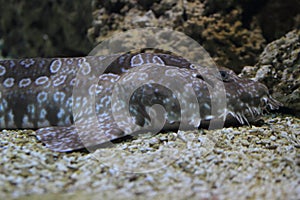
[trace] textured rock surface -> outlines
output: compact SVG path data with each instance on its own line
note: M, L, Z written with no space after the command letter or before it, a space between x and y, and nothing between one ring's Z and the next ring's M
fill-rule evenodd
M45 57L86 55L92 47L92 43L87 40L87 28L91 26L92 20L90 1L72 0L74 1L45 0L41 1L37 0L25 1L11 0L13 1L0 0L0 38L4 40L2 52L5 57L21 57Z
M281 37L291 30L295 28L300 28L300 0L284 0L286 1L279 0L265 1L267 0L260 1L262 0L256 0L256 4L266 3L258 12L256 16L258 23L262 30L263 34L266 39L268 43ZM253 9L253 7L255 11L255 3L253 4L253 0L248 2L249 10Z
M89 39L94 42L103 40L116 32L138 27L158 26L171 28L186 33L204 46L220 65L230 67L238 73L244 65L254 65L265 44L281 36L289 30L300 26L300 1L296 0L281 1L277 0L273 1L263 0L227 1L205 0L201 1L187 0L180 1L170 0L157 0L153 1L139 0L114 0L108 1L92 0L82 1L78 0L70 1L46 0L41 2L36 0L32 1L8 1L0 0L0 16L0 32L3 43L2 53L7 57L37 57L70 56L87 55L92 46L87 40L88 27L92 27L89 31ZM92 14L94 20L92 26Z
M172 29L183 32L190 36L201 44L213 57L218 64L228 67L238 72L240 71L242 66L246 64L254 64L256 57L262 49L265 40L262 35L259 27L254 25L251 29L245 28L242 22L242 10L238 4L231 1L221 3L214 1L181 1L168 0L154 1L150 1L117 0L110 3L99 1L94 1L94 26L90 31L90 36L99 42L104 40L112 34L124 30L153 26ZM227 12L223 11L228 8ZM193 51L191 48L189 51Z
M284 106L296 112L300 112L300 30L296 29L288 33L283 37L267 45L262 54L260 55L258 63L253 67L248 67L244 68L243 73L244 77L247 73L249 78L251 75L254 79L263 83L268 87L271 93L273 93L274 98L278 100L284 104Z
M99 42L119 31L128 30L133 28L137 28L153 26L168 28L184 32L200 43L211 55L219 65L227 66L239 73L244 65L254 65L256 62L267 41L271 41L285 34L287 31L300 25L300 10L299 1L295 0L279 1L281 0L269 1L264 0L228 1L205 0L203 1L185 0L181 1L169 0L159 0L153 1L137 0L122 0L106 1L94 0L94 21L93 28L89 29L90 39Z

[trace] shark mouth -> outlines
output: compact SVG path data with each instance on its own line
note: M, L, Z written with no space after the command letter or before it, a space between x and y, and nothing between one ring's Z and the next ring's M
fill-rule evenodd
M230 123L231 120L234 119L240 124L242 125L246 125L250 126L250 123L257 120L263 113L267 112L267 113L271 110L275 110L279 108L282 104L268 95L269 96L265 96L260 99L260 105L258 106L252 106L246 103L243 109L237 110L233 110L225 109L225 111L217 118L222 118L226 125L226 123Z

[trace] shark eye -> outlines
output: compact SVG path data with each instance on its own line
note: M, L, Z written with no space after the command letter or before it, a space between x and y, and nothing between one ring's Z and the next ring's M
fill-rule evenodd
M229 81L229 73L226 71L220 70L219 72L222 79L222 81L227 82Z

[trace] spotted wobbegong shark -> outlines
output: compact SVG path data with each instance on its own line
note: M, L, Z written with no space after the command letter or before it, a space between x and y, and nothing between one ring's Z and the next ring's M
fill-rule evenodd
M32 58L0 61L0 129L36 129L37 138L52 150L62 152L81 149L87 146L94 146L123 137L128 133L119 127L118 116L114 115L112 108L119 110L112 103L112 92L116 83L126 76L127 81L131 79L128 75L132 70L137 74L143 65L152 64L160 67L159 82L168 79L175 80L184 79L193 90L197 100L196 108L200 111L200 122L191 128L207 128L209 121L219 119L224 121L224 126L250 124L258 119L262 115L264 110L268 109L275 110L281 105L270 96L267 87L261 83L246 79L241 79L231 70L222 67L218 68L218 78L222 83L225 90L225 99L226 107L217 115L212 115L212 108L210 88L218 87L214 81L210 81L210 77L217 76L203 67L200 74L199 69L195 69L195 65L181 57L173 55L156 53L127 53L110 60L107 68L103 69L97 65L104 62L110 56L94 56L71 58ZM161 130L175 130L179 128L181 116L185 112L180 107L180 103L167 86L150 82L138 88L129 98L129 104L130 120L142 127L151 124L151 117L148 109L155 104L161 104L168 114L163 116L165 123ZM77 104L84 110L86 98L74 99L73 92L77 87L83 84L78 79L80 72L84 75L97 80L97 84L87 89L94 91L95 99L93 106L97 121L92 120L88 123L90 128L84 128L85 124L81 122L80 113L74 116L74 110ZM159 69L149 65L142 73L149 79L154 79L154 75L151 75L151 71ZM86 109L85 114L91 113L90 109ZM182 104L191 105L183 100ZM78 123L74 123L77 119Z

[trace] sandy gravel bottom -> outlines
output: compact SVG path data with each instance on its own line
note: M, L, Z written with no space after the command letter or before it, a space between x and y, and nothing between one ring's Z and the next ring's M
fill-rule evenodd
M160 134L153 136L141 136L134 140L123 141L110 148L100 149L92 153L82 151L67 153L52 152L36 140L34 131L29 130L17 131L11 131L3 130L0 134L0 199L59 199L174 199L300 199L300 118L284 115L269 115L264 118L265 124L259 127L254 126L250 127L228 128L217 130L202 130Z

